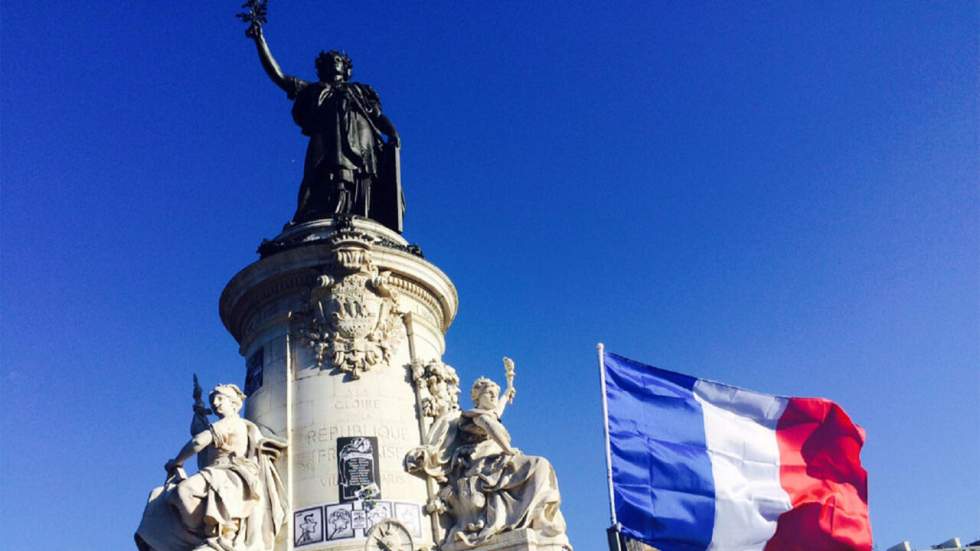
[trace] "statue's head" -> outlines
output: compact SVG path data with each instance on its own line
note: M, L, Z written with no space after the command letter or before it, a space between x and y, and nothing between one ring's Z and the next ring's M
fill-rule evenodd
M496 407L497 399L500 393L500 386L492 380L484 377L479 377L474 383L471 390L471 398L476 406L483 409L491 409Z
M246 395L234 384L224 384L215 386L209 395L210 402L215 413L222 417L231 413L237 414L241 409Z
M352 74L353 65L349 56L345 52L334 50L323 52L322 50L315 60L315 64L318 77L321 82L331 82L337 80L348 81Z

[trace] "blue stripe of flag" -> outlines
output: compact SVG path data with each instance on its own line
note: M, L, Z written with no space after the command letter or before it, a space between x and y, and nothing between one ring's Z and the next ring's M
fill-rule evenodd
M715 492L710 461L707 452L702 408L693 395L695 378L645 365L611 353L605 353L609 430L611 448L615 509L622 534L662 549L673 551L703 551L711 542L715 513Z

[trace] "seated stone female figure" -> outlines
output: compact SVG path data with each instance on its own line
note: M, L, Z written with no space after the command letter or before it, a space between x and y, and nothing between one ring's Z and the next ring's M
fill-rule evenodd
M525 455L511 445L509 433L500 420L507 403L514 396L512 387L501 397L499 386L491 380L481 377L473 385L471 394L475 407L460 414L456 435L456 444L449 467L448 483L442 489L439 496L447 503L455 521L448 534L447 542L459 542L467 546L475 546L502 532L530 528L545 537L563 536L565 532L565 522L560 510L560 496L555 473L550 463L543 457Z
M286 514L285 493L272 461L284 447L284 443L263 437L258 426L238 416L245 396L236 385L217 385L210 395L212 409L220 418L206 430L195 435L165 467L169 477L166 485L152 492L136 536L137 546L142 551L271 551ZM207 450L210 461L191 477L184 478L182 467L186 460Z

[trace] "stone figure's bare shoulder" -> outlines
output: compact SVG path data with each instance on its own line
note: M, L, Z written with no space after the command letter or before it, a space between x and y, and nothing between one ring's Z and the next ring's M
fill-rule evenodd
M232 438L236 440L243 440L247 437L250 423L242 418L234 417L225 417L212 423L212 431L224 439Z

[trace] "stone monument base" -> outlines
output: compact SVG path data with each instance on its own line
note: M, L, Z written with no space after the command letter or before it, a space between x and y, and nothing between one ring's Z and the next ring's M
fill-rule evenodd
M505 532L493 537L488 541L475 547L469 547L461 542L447 543L440 546L440 551L573 551L566 534L553 537L545 537L530 529L523 529L518 531Z

